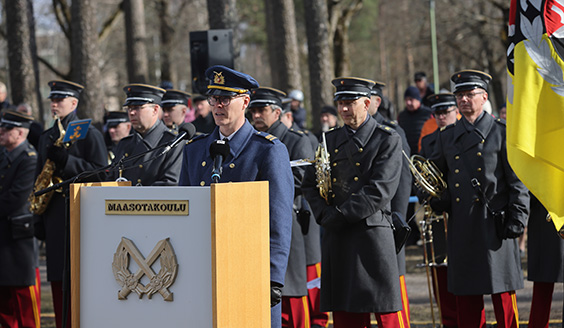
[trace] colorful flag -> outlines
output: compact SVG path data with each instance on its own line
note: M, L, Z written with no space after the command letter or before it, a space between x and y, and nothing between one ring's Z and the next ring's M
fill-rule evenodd
M508 159L515 173L548 210L558 231L563 231L564 219L564 73L564 4L562 0L512 0L509 21L509 35L511 43L507 52L508 82L507 117L507 147Z

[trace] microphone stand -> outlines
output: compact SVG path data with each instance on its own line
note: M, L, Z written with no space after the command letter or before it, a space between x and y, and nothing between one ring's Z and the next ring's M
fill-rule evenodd
M39 196L62 187L65 200L65 214L64 251L63 272L62 291L63 295L62 314L62 328L68 327L67 321L68 319L70 304L69 305L70 297L70 235L70 192L69 188L70 184L86 179L92 176L97 175L103 172L107 173L113 171L116 167L122 170L131 168L136 166L124 168L124 164L135 160L153 151L168 147L171 149L177 146L181 142L177 141L175 145L173 142L163 144L133 156L128 157L122 156L119 161L100 168L95 170L83 172L77 175L51 186L38 191L33 194ZM151 161L167 153L162 151L159 155L148 160Z

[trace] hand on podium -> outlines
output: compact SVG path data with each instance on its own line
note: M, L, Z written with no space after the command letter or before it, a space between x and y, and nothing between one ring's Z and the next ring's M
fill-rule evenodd
M273 307L280 303L282 298L282 292L281 290L283 286L281 284L274 282L271 281L271 307Z

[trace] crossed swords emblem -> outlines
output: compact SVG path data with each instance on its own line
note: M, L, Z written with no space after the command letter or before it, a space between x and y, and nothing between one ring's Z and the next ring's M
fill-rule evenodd
M118 299L125 300L132 291L138 294L140 299L145 293L150 300L152 295L158 292L162 296L165 301L173 301L173 294L167 289L174 283L177 273L178 263L173 249L168 238L159 241L146 259L132 241L123 236L117 248L112 265L112 269L116 280L122 288L118 293ZM129 265L130 257L136 262L139 268L135 273L131 273L129 269ZM152 266L160 256L161 268L157 274L153 271ZM145 275L151 280L148 284L144 285L139 280Z

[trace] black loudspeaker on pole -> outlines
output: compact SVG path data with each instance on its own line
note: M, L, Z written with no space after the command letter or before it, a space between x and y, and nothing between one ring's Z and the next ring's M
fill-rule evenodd
M205 94L209 82L205 76L205 72L208 67L215 65L223 65L234 69L233 33L231 29L220 29L218 30L196 31L190 32L190 50L192 81L192 89L193 93Z

